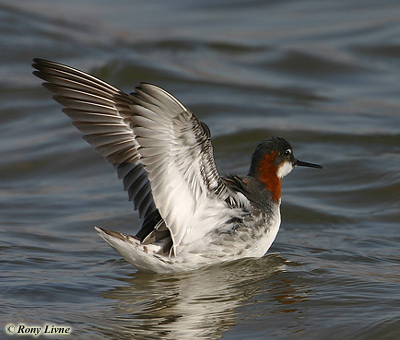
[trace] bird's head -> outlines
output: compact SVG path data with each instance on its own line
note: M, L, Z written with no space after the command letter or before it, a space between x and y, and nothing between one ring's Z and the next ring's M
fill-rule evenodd
M294 167L299 166L317 168L322 169L322 166L316 164L300 161L294 157L292 146L283 138L279 137L269 137L260 143L253 154L249 175L256 178L261 182L265 184L268 189L272 192L272 196L274 200L280 200L281 179L289 173Z

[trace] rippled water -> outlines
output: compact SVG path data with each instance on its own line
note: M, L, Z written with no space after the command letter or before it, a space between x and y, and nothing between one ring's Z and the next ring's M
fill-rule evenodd
M1 338L6 337L5 325L51 325L72 327L72 335L59 338L90 339L353 339L400 339L400 263L399 252L400 85L400 6L397 1L221 1L168 1L132 2L39 0L35 1L3 0L0 6L0 213ZM140 80L163 86L178 97L211 127L219 173L246 173L254 146L269 135L279 135L290 140L298 159L323 164L324 170L296 169L284 180L281 230L269 254L259 260L247 260L179 275L158 275L139 272L104 243L92 228L96 225L134 234L140 223L112 168L83 141L37 78L32 76L31 60L34 56L63 62L89 72L127 91L131 91Z

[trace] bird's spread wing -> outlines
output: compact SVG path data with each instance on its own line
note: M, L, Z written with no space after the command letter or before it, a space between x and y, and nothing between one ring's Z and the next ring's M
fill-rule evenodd
M145 217L156 209L146 171L140 161L140 156L137 150L139 146L135 138L130 122L132 98L118 89L88 74L64 65L39 59L34 59L35 75L46 81L43 85L57 95L53 98L66 107L63 111L74 120L73 124L84 134L83 138L95 147L95 149L116 167L119 177L123 179L124 187L128 192L130 200L134 201L135 206L141 217Z
M98 152L108 159L117 169L120 178L124 179L124 186L140 215L145 218L159 213L171 235L174 253L187 232L192 220L202 218L195 216L199 202L216 198L221 201L235 202L235 197L218 174L215 165L208 127L167 91L151 84L141 83L132 94L128 94L94 77L73 68L60 64L35 58L36 75L47 82L43 85L55 93L55 100L65 106L64 112L74 120L74 124L84 135L84 139L94 146Z

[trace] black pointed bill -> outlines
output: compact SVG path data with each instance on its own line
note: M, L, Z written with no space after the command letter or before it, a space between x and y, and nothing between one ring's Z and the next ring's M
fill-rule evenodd
M305 162L301 161L296 159L294 163L292 164L295 166L299 166L310 167L315 168L322 169L323 167L317 164Z

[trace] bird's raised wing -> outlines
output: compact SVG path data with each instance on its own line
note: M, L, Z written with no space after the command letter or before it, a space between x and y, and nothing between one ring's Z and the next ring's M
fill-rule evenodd
M171 235L174 253L184 237L195 215L198 203L217 198L232 203L236 199L217 173L208 128L180 102L165 90L151 84L141 83L133 93L129 95L114 87L92 76L65 65L39 59L34 59L35 74L46 81L45 87L57 94L54 99L66 107L63 111L74 120L74 124L84 135L84 139L91 144L118 169L119 176L124 179L124 185L141 216L145 218L157 209Z
M128 191L129 199L133 201L141 217L145 217L156 210L146 172L140 160L140 156L137 150L139 146L135 139L129 118L132 113L129 107L132 103L132 98L118 89L92 76L70 67L53 62L40 59L34 59L35 75L46 81L43 85L51 91L57 94L53 98L66 107L62 110L74 120L73 124L83 133L83 138L95 147L95 149L116 167L119 178L123 179L124 189Z

